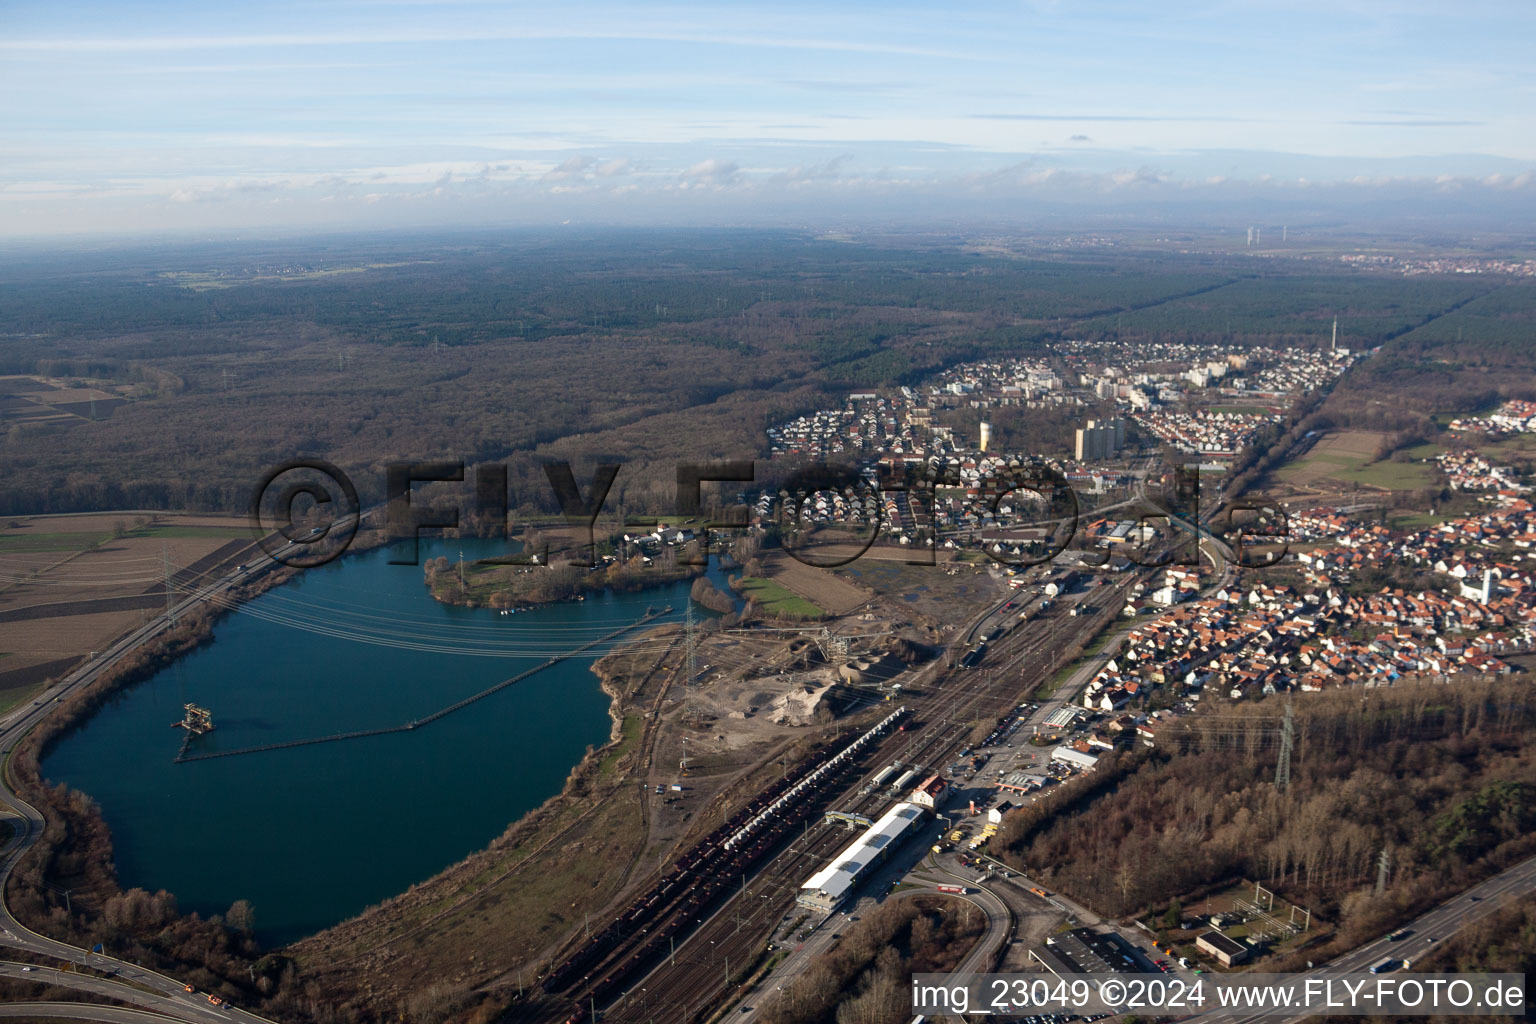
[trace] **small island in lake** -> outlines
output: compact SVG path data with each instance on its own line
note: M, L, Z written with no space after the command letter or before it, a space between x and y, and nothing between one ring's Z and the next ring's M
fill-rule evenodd
M455 561L443 556L424 562L424 581L435 600L468 607L485 607L511 612L558 602L584 599L587 593L603 591L631 592L694 578L693 599L703 606L724 614L736 604L729 595L705 578L703 547L690 535L670 544L645 544L628 537L600 544L592 566L577 561L587 552L545 544L542 535L527 534L520 549L534 554L511 553L493 558ZM723 566L732 567L740 564L729 555L719 555ZM753 550L734 551L734 555L750 557Z

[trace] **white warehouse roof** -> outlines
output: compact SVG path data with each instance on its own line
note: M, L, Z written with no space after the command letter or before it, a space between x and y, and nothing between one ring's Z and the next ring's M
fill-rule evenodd
M885 848L899 842L924 813L923 809L913 804L904 802L895 805L873 824L826 866L810 877L802 886L802 890L816 890L831 901L840 900L857 882L861 874L869 865L878 861Z
M1096 755L1082 752L1066 745L1056 747L1052 754L1052 759L1083 769L1090 769L1096 766L1098 759Z

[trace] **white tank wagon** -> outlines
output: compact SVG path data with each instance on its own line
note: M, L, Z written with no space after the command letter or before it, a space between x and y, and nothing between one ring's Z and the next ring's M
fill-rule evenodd
M733 849L769 825L775 817L811 791L823 780L843 770L866 745L877 740L908 712L908 708L904 706L897 709L859 736L837 754L799 782L752 819L745 823L724 841L724 849Z

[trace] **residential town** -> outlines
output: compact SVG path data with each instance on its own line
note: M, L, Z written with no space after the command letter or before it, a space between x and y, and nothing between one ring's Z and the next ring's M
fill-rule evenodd
M1255 438L1265 423L1279 422L1281 418L1278 414L1216 412L1202 409L1192 413L1178 411L1164 412L1160 411L1136 414L1134 418L1145 430L1181 452L1218 457L1233 457Z
M221 1024L1258 1024L1519 1015L1536 951L1536 408L1536 2L1341 2L576 5L465 0L91 4L10 0L1 41L11 110L0 177L0 734L0 1019Z
M1394 269L1406 276L1416 276L1450 274L1495 274L1522 277L1536 276L1536 260L1505 259L1470 257L1401 257L1383 253L1351 253L1339 256L1339 261L1351 265Z
M1515 492L1527 489L1526 485L1520 482L1514 469L1510 467L1493 463L1483 455L1471 449L1444 452L1436 456L1436 462L1447 477L1449 488L1460 491L1486 491Z
M1195 699L1209 693L1232 699L1289 689L1312 691L1346 685L1383 685L1407 676L1442 678L1464 673L1501 675L1512 670L1503 657L1530 652L1536 642L1536 512L1526 499L1504 495L1496 508L1406 534L1367 524L1328 508L1314 509L1291 519L1289 532L1304 585L1270 583L1261 569L1241 572L1235 583L1202 597L1193 571L1168 568L1164 586L1130 602L1124 612L1131 616L1169 606L1150 621L1131 630L1124 643L1083 692L1084 707L1115 712L1152 688ZM1429 586L1412 590L1390 587L1363 594L1355 584L1368 568L1389 564L1413 565Z
M1451 420L1447 427L1451 430L1486 434L1505 433L1527 433L1536 432L1536 402L1512 400L1502 404L1498 409L1486 416L1467 416Z
M985 453L991 449L985 410L1008 407L1089 409L1111 403L1129 412L1150 436L1185 451L1231 458L1266 423L1276 419L1298 396L1336 379L1357 357L1348 350L1197 345L1173 342L1131 345L1114 342L1063 341L1052 346L1045 359L972 362L955 367L914 388L905 386L891 393L865 392L849 394L840 408L820 410L767 429L771 458L857 459L889 454L916 459L961 452ZM976 430L963 437L935 421L935 412L956 409L976 410ZM1208 406L1231 402L1256 403L1235 408Z

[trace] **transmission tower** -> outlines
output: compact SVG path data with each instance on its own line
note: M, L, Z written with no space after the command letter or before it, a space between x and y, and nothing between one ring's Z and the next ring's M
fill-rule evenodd
M1283 792L1288 789L1290 782L1290 763L1294 739L1293 705L1287 702L1282 725L1281 742L1275 772L1275 784L1277 791Z
M686 603L685 612L685 634L687 669L686 685L691 686L695 683L697 675L697 661L695 623L693 605L691 599Z
M1391 863L1390 851L1383 847L1378 859L1378 871L1375 892L1378 896L1383 894L1387 886Z
M163 543L162 548L162 555L166 604L166 614L171 625L175 626L176 622L174 603L174 594L173 573L168 554L168 548Z
M829 647L832 654L841 660L845 661L849 658L850 650L850 638L846 636L832 636L829 641Z
M700 709L695 696L694 688L697 677L697 656L694 611L691 598L685 598L685 623L686 675L684 681L686 699L685 720L697 722L700 716Z

